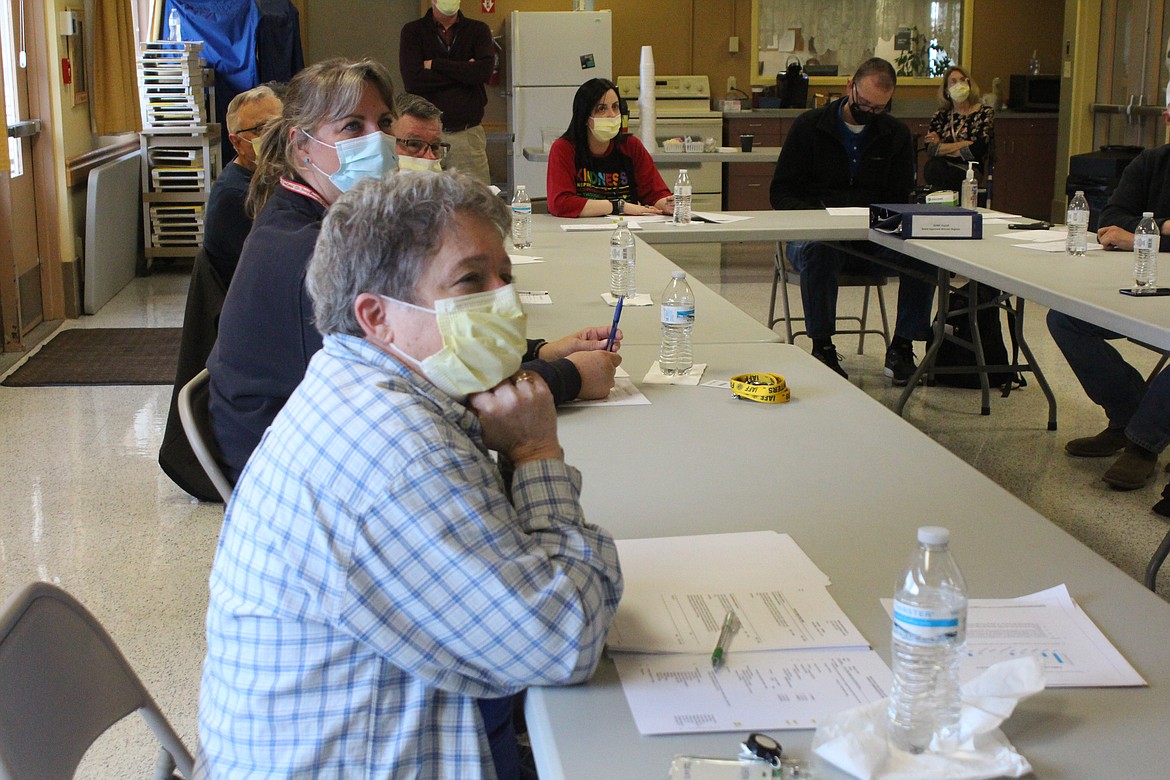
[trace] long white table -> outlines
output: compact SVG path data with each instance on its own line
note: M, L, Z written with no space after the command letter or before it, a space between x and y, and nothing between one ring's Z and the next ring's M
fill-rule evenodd
M623 538L770 529L788 533L832 579L831 594L876 649L889 659L889 624L878 600L892 594L896 575L913 543L916 526L940 522L952 528L954 549L974 598L1024 595L1062 582L1151 685L1142 689L1061 689L1046 691L1023 703L1004 727L1008 736L1043 778L1164 776L1162 744L1170 715L1170 606L975 470L796 347L769 343L696 347L696 361L710 364L705 380L753 370L772 370L785 376L793 390L793 402L771 407L734 399L728 391L708 387L641 386L653 405L616 408L563 408L558 418L567 460L582 470L585 516ZM579 687L530 689L527 707L528 726L542 780L595 780L662 777L674 753L733 756L744 733L643 737L638 734L611 662L604 659L592 681ZM629 374L639 379L655 356L652 347L630 346L622 349ZM812 731L775 731L787 754L808 757ZM823 777L843 776L822 766Z
M610 325L615 310L601 299L601 295L609 290L609 231L564 232L559 225L581 223L538 214L534 219L532 247L515 253L544 257L543 262L513 266L516 289L549 292L553 305L526 305L529 333L539 337L551 339L586 326ZM689 283L696 296L696 323L693 334L694 344L758 342L779 342L780 336L726 300L697 279L689 278ZM624 306L620 324L625 344L657 345L660 341L660 297L673 272L680 268L651 246L640 242L637 246L636 284L639 290L650 294L653 304L648 306Z
M910 256L1106 328L1154 347L1170 350L1170 299L1157 297L1142 299L1119 294L1118 289L1132 286L1133 256L1128 252L1093 251L1079 258L1060 253L1049 253L1015 247L1012 240L998 235L1016 233L999 225L986 226L982 240L904 240L871 230L867 238L876 243L896 249ZM1164 252L1159 258L1166 264L1170 259Z

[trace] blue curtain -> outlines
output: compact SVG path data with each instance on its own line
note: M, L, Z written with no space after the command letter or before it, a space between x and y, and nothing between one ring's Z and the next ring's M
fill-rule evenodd
M227 106L234 96L259 84L256 54L256 37L259 15L255 0L166 0L163 15L163 28L165 37L171 10L178 9L181 23L181 38L185 41L204 41L202 56L216 72L216 115L221 124L225 122ZM232 152L225 127L223 137L224 163L231 159Z

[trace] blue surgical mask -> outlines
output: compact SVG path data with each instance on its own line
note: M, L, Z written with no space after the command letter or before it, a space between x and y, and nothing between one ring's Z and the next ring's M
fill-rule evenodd
M344 140L332 145L319 140L302 130L305 136L317 143L335 149L338 155L339 167L336 172L329 174L323 171L306 157L306 162L319 173L328 178L339 191L346 192L364 178L383 178L387 173L398 169L398 159L395 138L383 132L378 131L356 138Z

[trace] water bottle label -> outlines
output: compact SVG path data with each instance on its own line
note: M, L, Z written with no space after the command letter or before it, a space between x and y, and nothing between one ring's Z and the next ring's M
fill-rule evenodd
M690 325L694 324L695 312L694 308L686 308L662 305L661 310L661 320L662 324L671 325Z
M958 611L947 609L931 609L918 607L895 601L893 625L895 638L914 644L941 644L955 638L960 631L960 615Z
M1158 247L1158 236L1150 234L1136 234L1134 237L1134 249L1139 251L1146 250L1156 250Z
M529 204L525 204L521 205L513 205L512 210L513 214L526 216L532 214L532 206Z
M1068 226L1072 226L1076 225L1083 226L1087 226L1089 222L1089 214L1087 210L1069 210L1066 221Z

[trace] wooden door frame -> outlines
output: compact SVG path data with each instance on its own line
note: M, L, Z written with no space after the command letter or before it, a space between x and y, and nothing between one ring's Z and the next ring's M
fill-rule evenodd
M50 80L58 71L49 67L45 21L46 0L25 0L25 37L27 60L29 113L42 121L42 129L31 145L37 229L43 320L63 319L66 313L62 263L58 236L60 215L53 141L54 115ZM4 315L3 350L9 352L27 349L22 331L19 286L12 246L13 225L8 153L6 148L1 158L5 169L0 177L0 255L4 256L5 274L11 269L11 284L0 290Z
M42 130L33 143L35 207L37 212L38 247L41 254L41 281L44 320L63 319L66 315L63 263L59 239L61 215L57 183L64 171L58 171L53 141L54 118L60 114L61 106L54 110L50 78L55 78L59 70L48 56L47 13L55 20L55 7L44 0L25 0L26 28L25 32L28 58L27 69L31 75L40 74L29 80L29 113L42 120Z

